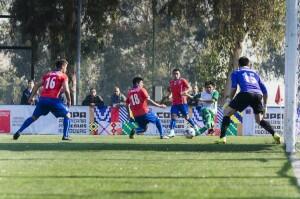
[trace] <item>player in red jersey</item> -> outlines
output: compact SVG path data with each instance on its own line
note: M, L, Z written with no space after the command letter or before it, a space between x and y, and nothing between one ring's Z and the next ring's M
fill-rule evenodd
M189 118L189 114L188 116L189 111L187 103L187 94L191 91L191 87L186 79L182 78L181 79L180 70L175 68L172 72L173 78L170 82L169 87L169 98L172 98L171 117L170 128L170 132L168 136L169 138L175 137L175 131L174 129L176 125L176 120L177 118L180 114L181 113L182 115L190 124L196 131L196 133L199 129L191 118Z
M128 91L126 103L129 107L131 110L134 117L134 119L138 124L138 128L132 130L129 136L129 138L133 139L135 134L137 133L138 134L146 131L148 122L155 124L159 132L160 136L161 139L165 139L169 138L167 136L163 136L163 129L160 120L153 112L149 111L148 105L148 101L152 103L154 105L161 108L166 108L166 105L162 104L159 104L152 100L150 98L147 91L143 86L143 79L140 77L135 77L133 80L133 88Z
M70 114L68 109L59 98L60 92L64 91L66 95L67 101L67 105L70 106L71 104L71 100L69 88L68 83L68 78L66 74L68 62L64 59L56 61L56 70L46 73L42 78L41 82L37 83L34 87L31 95L28 101L31 102L34 96L40 87L42 87L42 92L38 104L37 104L32 116L25 120L20 129L13 135L13 139L17 140L19 137L21 132L40 117L42 115L46 115L51 111L55 117L64 117L63 126L64 124L63 135L62 140L71 140L68 134L68 131L70 123Z

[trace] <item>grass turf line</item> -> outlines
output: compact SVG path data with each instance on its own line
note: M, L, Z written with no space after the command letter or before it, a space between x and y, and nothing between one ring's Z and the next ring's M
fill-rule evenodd
M282 145L273 145L271 137L228 137L228 145L218 145L212 144L216 137L198 137L191 140L180 137L168 140L161 140L156 137L139 136L133 140L129 140L127 136L73 136L73 142L60 142L60 136L21 136L19 140L13 141L10 136L2 135L0 139L0 198L19 199L28 198L32 199L85 198L111 198L137 198L141 199L152 198L224 198L251 199L249 198L279 199L300 198L300 193Z

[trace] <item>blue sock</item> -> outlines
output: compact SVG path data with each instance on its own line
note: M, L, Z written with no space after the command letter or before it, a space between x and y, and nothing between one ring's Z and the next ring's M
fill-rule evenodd
M171 119L170 125L170 129L174 129L176 126L176 120L175 119Z
M31 124L35 121L32 117L30 117L26 119L20 128L17 132L18 133L20 133L25 129Z
M161 137L163 136L163 130L161 122L158 118L156 121L156 126L158 130Z
M190 118L188 119L187 120L192 127L195 127L195 122Z
M66 117L64 117L63 126L64 126L63 131L63 137L68 137L69 135L68 134L70 123L70 118Z

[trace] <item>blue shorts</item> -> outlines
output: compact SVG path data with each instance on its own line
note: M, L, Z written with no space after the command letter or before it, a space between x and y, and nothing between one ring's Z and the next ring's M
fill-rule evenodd
M138 123L139 127L145 130L147 129L147 124L149 123L153 123L155 124L159 119L153 112L149 112L145 114L140 116L135 117L135 121Z
M171 110L171 114L176 114L178 117L180 114L180 112L183 116L187 116L189 113L189 109L188 104L179 104L177 105L172 105Z
M39 101L37 104L35 109L33 113L33 116L37 118L41 116L42 115L46 115L50 112L56 117L65 117L69 112L68 108L66 107L60 99L54 98L40 97Z

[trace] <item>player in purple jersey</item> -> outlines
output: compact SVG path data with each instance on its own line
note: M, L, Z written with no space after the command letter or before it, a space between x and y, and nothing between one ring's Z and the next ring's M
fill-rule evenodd
M248 67L249 63L249 59L246 57L239 57L239 68L231 73L231 77L232 87L231 85L230 101L229 105L224 109L224 116L222 122L220 139L215 143L226 144L226 131L230 123L230 117L237 111L243 111L246 107L251 106L254 112L256 122L272 135L274 139L276 144L280 144L280 137L274 130L268 121L264 120L263 117L265 113L268 95L267 90L259 75L256 72L256 71ZM235 96L237 89L238 84L240 88L240 92Z

